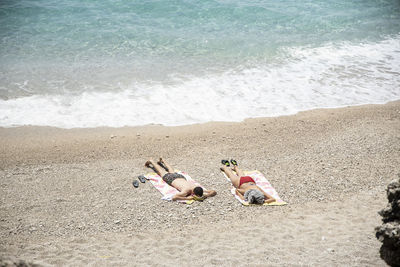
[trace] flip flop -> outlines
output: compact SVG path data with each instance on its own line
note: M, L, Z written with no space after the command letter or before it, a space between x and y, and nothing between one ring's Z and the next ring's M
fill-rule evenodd
M226 166L229 167L230 165L229 161L227 160L221 160L221 163Z
M139 186L139 182L136 180L134 180L133 183L132 183L135 188L138 188Z
M237 161L233 159L230 160L230 161L232 165L237 166Z
M145 183L146 181L146 179L144 175L140 175L139 177L138 175L138 178L141 183Z

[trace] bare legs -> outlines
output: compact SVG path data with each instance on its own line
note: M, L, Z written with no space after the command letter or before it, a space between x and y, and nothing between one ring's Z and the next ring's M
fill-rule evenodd
M240 177L244 176L244 174L243 170L239 169L237 165L233 165L235 166L233 168L237 175Z
M174 169L165 161L161 157L157 163L156 165L152 159L148 160L145 164L146 167L153 169L156 173L162 177L168 172L169 173L173 173L174 171ZM166 168L167 171L165 171ZM164 168L165 166L165 169Z
M231 169L224 165L224 166L221 167L221 169L227 176L231 181L235 188L239 188L240 177L234 173Z
M170 173L174 173L174 169L162 158L160 157L158 164L165 167L168 172Z
M239 188L240 181L240 177L244 176L244 174L243 170L239 169L240 168L236 165L233 166L233 170L225 165L224 164L221 168L221 169L228 177L231 181L235 188Z
M151 160L148 160L145 164L146 167L153 169L156 173L162 177L167 173L160 165L154 163L154 161L150 159Z

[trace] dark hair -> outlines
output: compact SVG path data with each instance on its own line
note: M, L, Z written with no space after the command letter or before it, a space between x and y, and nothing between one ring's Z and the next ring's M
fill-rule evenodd
M203 188L198 186L193 189L193 193L197 196L202 197L203 195Z

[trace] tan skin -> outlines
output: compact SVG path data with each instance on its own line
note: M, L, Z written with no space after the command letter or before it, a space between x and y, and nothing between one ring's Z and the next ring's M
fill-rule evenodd
M193 190L196 186L192 181L188 181L182 178L178 178L173 181L171 185L175 188L180 192L176 194L172 197L172 200L190 200L194 199L194 195ZM174 173L174 170L164 159L160 158L157 164L152 160L148 160L145 164L146 167L151 168L159 175L162 177L167 173ZM203 190L203 198L212 197L216 195L216 191L212 190ZM165 166L166 170L161 166Z
M255 189L261 191L264 195L264 203L271 203L275 201L276 201L273 197L268 194L254 183L250 182L244 183L239 186L240 181L240 177L245 176L242 170L238 168L237 164L233 166L233 170L225 165L221 167L221 169L228 177L229 178L236 189L236 193L243 201L245 192L251 189Z

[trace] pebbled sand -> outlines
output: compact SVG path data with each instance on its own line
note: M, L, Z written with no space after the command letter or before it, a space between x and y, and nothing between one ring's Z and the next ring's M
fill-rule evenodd
M45 127L0 128L0 259L19 259L45 265L89 265L104 266L127 265L224 265L301 266L316 265L385 266L379 255L380 244L375 238L374 227L381 223L377 212L386 205L385 190L387 184L400 173L400 100L388 104L308 111L292 116L252 119L239 123L214 123L177 127L150 126L140 127L81 129L70 130ZM147 182L135 190L131 184L134 177L147 171L143 166L146 159L160 155L208 188L217 189L218 195L201 203L187 205L162 201L159 193ZM261 170L289 205L282 207L244 207L231 196L228 183L218 170L221 158L235 158L243 168Z

